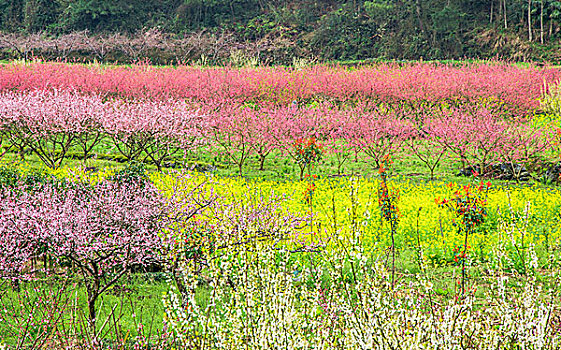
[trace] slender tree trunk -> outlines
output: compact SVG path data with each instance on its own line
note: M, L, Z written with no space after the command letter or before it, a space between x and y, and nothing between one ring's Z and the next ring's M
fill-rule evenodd
M89 322L93 337L96 335L96 313L95 304L99 295L100 288L101 282L99 275L99 267L94 263L92 267L93 273L91 276L92 281L88 282L86 274L85 276L84 274L86 289L88 300Z
M527 16L528 24L528 29L529 41L531 41L533 40L532 31L531 12L531 10L532 0L528 0Z
M96 311L95 304L97 297L98 296L93 295L88 297L88 302L89 320L92 333L94 336L96 331L96 325L95 327L96 321Z
M11 282L11 287L13 292L18 293L20 292L20 283L19 279L12 279Z
M264 155L260 154L259 157L259 169L260 171L264 171L264 164L266 159L266 155Z
M544 33L543 16L544 6L544 2L545 1L541 0L540 5L540 43L543 44L544 42Z
M489 23L491 24L493 23L493 19L494 5L494 0L491 0L490 12Z
M506 29L508 28L507 17L507 13L506 0L503 1L504 9L503 7L504 24L504 28Z
M18 148L18 154L20 158L21 161L25 162L25 146L24 148L23 146Z
M501 0L499 0L498 3L499 6L497 15L496 15L500 23L501 19L502 21L503 15L503 1Z
M92 284L88 285L86 282L87 290L88 303L89 321L91 330L94 337L96 333L96 317L97 317L95 304L99 296L100 286L101 280L96 276L92 276L93 280Z

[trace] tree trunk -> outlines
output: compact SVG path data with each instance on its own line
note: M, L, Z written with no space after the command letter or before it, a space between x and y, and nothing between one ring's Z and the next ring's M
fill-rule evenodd
M84 276L88 300L89 322L93 337L96 335L96 312L95 305L96 301L99 296L101 282L101 278L99 275L99 268L96 264L92 264L92 276L91 274L92 281L88 283L87 277L84 273Z
M18 293L20 292L20 283L19 279L12 279L11 282L11 287L13 292Z
M96 329L95 322L96 324L96 314L95 303L97 299L97 295L88 295L88 304L89 318L90 326L92 330L92 334L95 335Z
M260 154L259 157L259 165L260 163L259 169L260 171L264 171L264 165L266 157L266 155L264 155Z
M94 338L96 335L96 309L95 305L97 300L99 296L100 284L101 282L98 276L91 276L95 280L90 284L86 283L88 302L89 324L92 335Z
M543 44L544 42L544 33L543 16L544 6L544 2L545 1L541 0L540 5L540 43Z
M25 146L18 146L18 154L20 158L21 161L24 162L25 162Z
M532 0L528 0L527 16L528 24L528 29L529 41L532 41L533 39L532 32L531 13L531 8Z
M508 28L507 17L507 13L506 0L504 0L503 4L504 6L503 10L504 22L504 28L506 29Z

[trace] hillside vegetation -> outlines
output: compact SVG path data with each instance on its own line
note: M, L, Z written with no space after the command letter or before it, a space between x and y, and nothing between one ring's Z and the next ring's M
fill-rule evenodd
M301 1L277 0L159 0L155 1L123 0L0 0L0 48L4 59L38 56L50 59L56 58L118 62L128 62L146 58L156 63L196 62L210 64L250 62L264 64L291 64L298 59L325 61L334 60L394 59L398 60L435 59L493 58L521 61L557 62L561 61L560 46L561 1L545 0L476 0L472 1L442 0L389 1L385 0L362 1L312 0Z

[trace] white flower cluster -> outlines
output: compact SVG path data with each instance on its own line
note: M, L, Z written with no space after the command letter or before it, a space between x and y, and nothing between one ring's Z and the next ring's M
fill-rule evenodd
M561 335L552 323L553 304L544 302L548 296L531 277L526 281L522 293L516 293L508 287L508 278L501 274L491 274L488 299L481 300L469 295L440 304L436 302L432 283L427 280L399 284L392 289L388 272L381 263L371 262L363 256L360 247L332 247L329 252L315 252L295 253L262 243L251 247L221 252L221 256L207 260L207 266L199 276L185 273L184 283L189 286L184 296L173 290L165 297L168 325L173 329L185 348L210 349L416 349L558 349L561 345Z

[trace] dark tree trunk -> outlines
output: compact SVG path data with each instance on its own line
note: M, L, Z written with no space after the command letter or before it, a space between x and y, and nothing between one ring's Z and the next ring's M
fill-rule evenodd
M260 171L264 171L264 164L266 159L266 155L259 155L259 169Z

